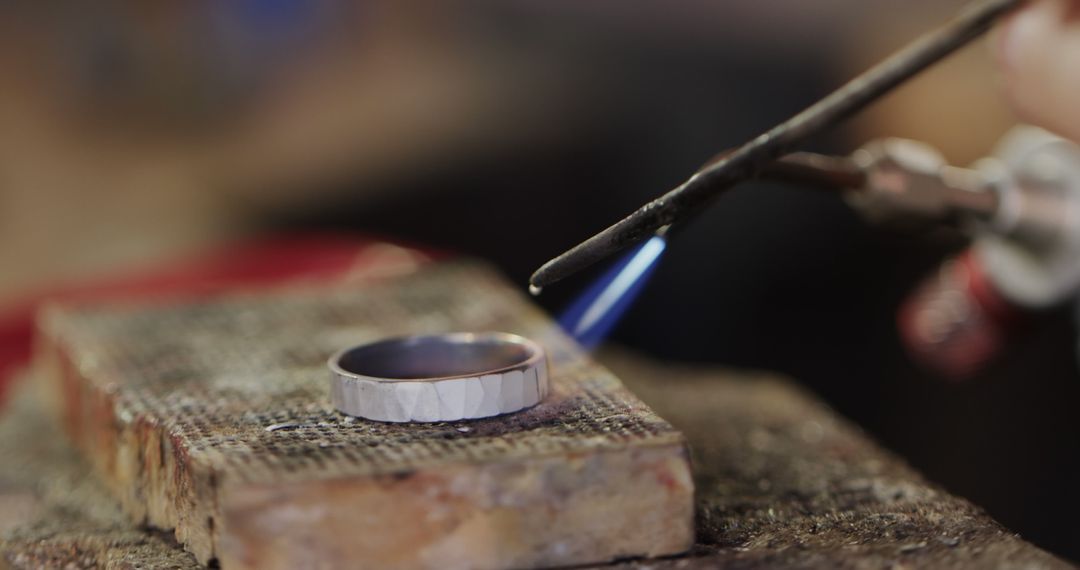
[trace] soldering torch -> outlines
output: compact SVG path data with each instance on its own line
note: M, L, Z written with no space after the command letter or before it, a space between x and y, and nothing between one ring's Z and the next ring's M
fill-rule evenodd
M914 352L950 375L961 376L979 367L1001 342L1004 326L1019 309L1050 306L1072 296L1080 283L1080 153L1071 143L1034 130L1019 131L1006 139L996 156L968 169L947 166L936 152L913 141L882 141L868 145L849 157L832 157L792 151L812 136L820 134L986 32L1001 17L1023 4L1024 0L972 0L953 20L917 40L798 114L704 166L682 184L540 267L529 280L533 293L630 246L675 229L733 186L753 178L785 179L807 185L844 189L849 202L869 220L910 224L955 223L977 235L971 251L944 268L938 281L928 285L901 311L901 330ZM587 314L608 295L610 287L582 303Z
M972 235L972 247L947 262L914 293L900 310L899 321L902 338L915 357L946 375L958 378L971 374L990 359L1025 312L1051 307L1075 298L1080 290L1080 146L1034 127L1018 127L1003 139L993 155L965 168L948 165L934 149L915 141L894 139L872 142L846 158L795 152L763 170L761 177L841 190L847 202L868 222L916 230L946 224Z

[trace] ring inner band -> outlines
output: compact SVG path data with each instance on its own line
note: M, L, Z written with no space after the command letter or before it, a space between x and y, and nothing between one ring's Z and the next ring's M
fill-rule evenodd
M525 364L534 356L534 350L522 343L501 338L467 335L450 335L388 340L356 348L341 355L338 364L345 372L370 377L407 380L432 379L477 375L497 372Z

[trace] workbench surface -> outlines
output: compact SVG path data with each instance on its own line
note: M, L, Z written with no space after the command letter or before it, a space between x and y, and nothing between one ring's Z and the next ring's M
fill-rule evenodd
M816 567L1067 568L1072 566L1027 543L992 520L976 506L938 489L792 382L766 374L736 372L722 369L669 366L623 352L601 353L600 360L658 412L682 430L691 444L697 483L697 545L689 555L672 559L622 562L623 568L793 568ZM14 568L59 567L141 568L146 567L196 568L196 561L167 535L133 527L71 449L24 389L0 422L0 453L6 467L0 471L0 528L7 538L0 545L4 560Z

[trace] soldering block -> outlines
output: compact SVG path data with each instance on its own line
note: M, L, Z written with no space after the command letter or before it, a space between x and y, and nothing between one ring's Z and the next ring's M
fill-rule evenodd
M36 367L67 433L133 521L175 532L176 539L205 564L216 558L223 568L516 568L562 566L674 554L689 549L693 540L693 486L684 437L627 390L494 272L477 263L456 262L429 266L409 276L376 283L296 286L282 290L140 304L51 305L40 315ZM343 416L330 406L326 360L336 349L397 334L498 330L520 334L541 343L550 355L551 393L539 406L516 414L466 422L423 424L386 424Z

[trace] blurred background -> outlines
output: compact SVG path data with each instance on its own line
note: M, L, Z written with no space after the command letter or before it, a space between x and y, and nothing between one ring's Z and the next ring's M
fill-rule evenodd
M9 0L0 3L0 310L53 286L138 271L265 234L336 231L382 236L489 259L522 286L536 266L676 184L719 151L738 144L797 111L956 10L958 0L788 0L529 2L514 0L387 2L240 0L232 2ZM1009 528L1059 555L1080 560L1080 426L1076 331L1069 309L1040 314L988 370L962 383L945 381L911 363L897 339L895 315L900 303L944 258L966 246L957 236L897 234L866 226L837 197L801 188L748 184L733 191L678 237L643 296L616 331L614 340L660 357L780 371L796 378L935 481L982 506ZM985 155L1015 121L1000 98L984 42L947 61L811 146L813 150L845 153L874 137L901 136L928 141L959 165ZM538 302L555 313L589 282L588 274L547 292Z

